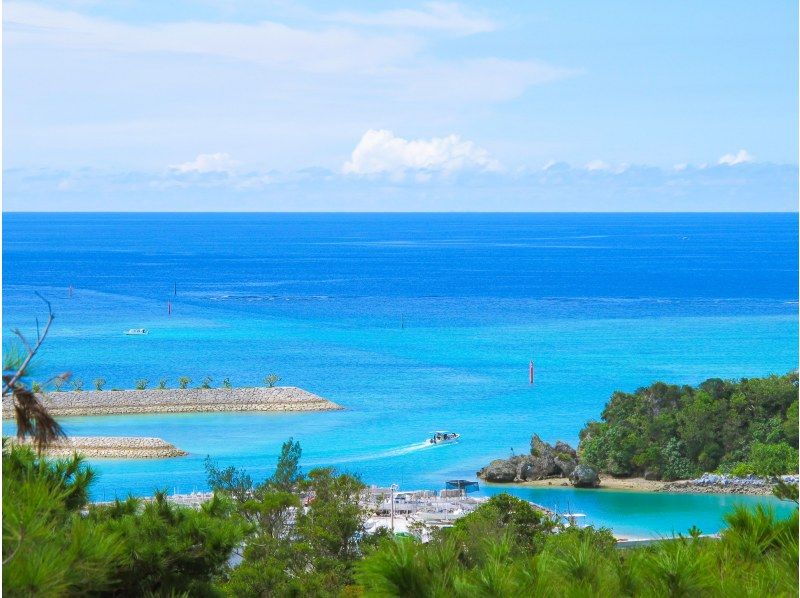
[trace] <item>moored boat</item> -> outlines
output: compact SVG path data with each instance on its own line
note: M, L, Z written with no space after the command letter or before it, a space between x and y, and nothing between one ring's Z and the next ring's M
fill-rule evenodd
M123 334L128 335L144 335L148 334L148 333L147 329L143 328L133 328L131 329L130 329Z

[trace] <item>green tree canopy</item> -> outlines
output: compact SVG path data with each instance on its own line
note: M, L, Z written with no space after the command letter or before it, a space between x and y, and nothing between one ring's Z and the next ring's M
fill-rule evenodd
M643 475L647 472L662 479L679 479L715 470L772 475L797 472L798 374L793 372L786 375L728 381L710 378L696 387L671 385L658 382L630 393L615 391L602 413L602 421L588 423L580 433L579 455L583 462L615 476Z

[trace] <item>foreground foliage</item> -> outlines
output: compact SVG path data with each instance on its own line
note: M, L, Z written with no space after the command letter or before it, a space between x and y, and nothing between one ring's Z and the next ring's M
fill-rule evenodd
M3 447L3 591L12 596L314 596L503 597L528 596L797 596L798 512L780 521L770 507L736 508L726 516L727 527L719 540L702 538L696 529L688 537L661 541L647 547L620 549L609 530L567 528L529 503L506 494L497 495L447 529L434 531L428 544L406 537L393 537L387 532L364 535L365 510L358 501L364 487L358 478L326 468L301 472L299 443L285 442L275 473L258 484L235 467L221 468L207 460L207 470L215 496L199 509L176 507L161 492L148 502L131 498L102 506L87 506L88 488L94 473L78 458L44 461L26 446ZM797 501L797 487L784 485L780 494L787 500Z
M94 475L78 456L67 460L43 460L27 447L3 447L3 590L10 596L58 596L96 594L125 596L158 595L216 595L213 582L225 572L229 555L242 539L245 529L229 502L218 496L199 510L178 507L167 502L164 493L157 494L155 501L145 503L135 499L117 502L113 505L87 508L88 487Z
M250 523L241 562L232 572L228 581L219 586L228 596L314 596L337 595L352 583L355 563L361 558L366 513L359 503L360 494L364 487L358 478L327 468L317 468L304 475L299 466L301 451L299 444L290 440L284 443L275 474L257 484L244 472L232 467L221 469L208 459L206 463L210 485L218 492L230 497L236 505L238 513ZM374 537L365 543L377 541Z
M526 526L499 514L500 503L489 504L462 520L453 529L439 534L428 545L409 538L387 539L359 565L357 577L365 596L435 597L440 596L472 597L561 596L797 596L798 512L786 520L777 519L770 508L760 506L751 511L739 506L726 516L727 527L719 541L695 536L661 541L646 547L621 549L607 530L569 528L557 530L538 525L521 534ZM516 498L506 497L503 501L506 507L525 509ZM480 534L493 527L495 531L486 536Z
M717 471L743 476L750 475L769 476L798 472L798 374L794 372L783 376L746 379L736 382L714 379L707 380L697 387L670 385L659 382L631 393L615 392L602 413L602 421L588 423L581 432L579 451L582 462L616 476L645 475L669 480L693 477L705 471Z

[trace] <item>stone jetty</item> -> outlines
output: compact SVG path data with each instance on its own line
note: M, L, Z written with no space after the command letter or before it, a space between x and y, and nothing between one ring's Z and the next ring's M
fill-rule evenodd
M339 405L297 387L255 387L251 388L217 388L165 389L49 392L41 395L42 401L50 414L56 417L169 413L217 412L301 412L339 410L344 409ZM11 419L15 416L11 401L3 401L3 419Z
M134 459L167 458L183 456L189 454L160 438L148 437L89 437L71 436L49 445L45 452L48 456L55 457L71 456L75 452L89 458ZM11 443L31 444L29 438L21 442L16 439L11 439Z

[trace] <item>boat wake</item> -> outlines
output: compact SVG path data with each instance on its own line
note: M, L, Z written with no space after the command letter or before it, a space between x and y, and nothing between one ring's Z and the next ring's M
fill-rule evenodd
M345 456L338 458L334 457L330 459L325 459L325 464L333 464L359 462L383 459L401 456L423 450L435 448L443 445L436 445L428 443L428 441L421 442L371 453L361 455Z
M427 440L422 442L413 444L389 450L383 452L382 457L398 456L414 452L428 448L433 448L435 445L430 444Z

